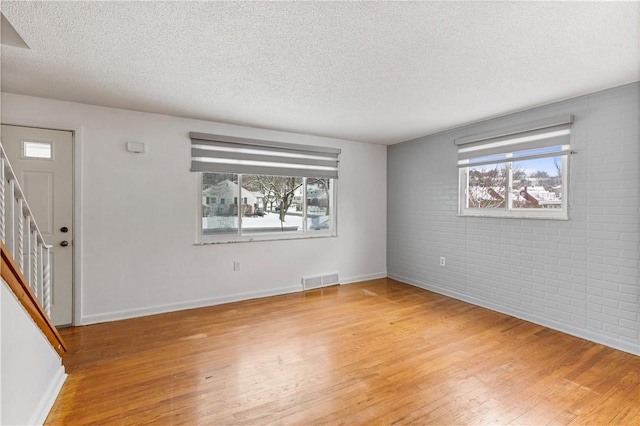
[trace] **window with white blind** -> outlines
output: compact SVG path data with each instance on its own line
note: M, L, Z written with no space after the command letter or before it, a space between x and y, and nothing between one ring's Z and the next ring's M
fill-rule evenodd
M570 148L570 133L573 116L563 116L498 131L456 139L455 143L458 147L459 189L459 215L531 218L568 219L568 173Z
M339 149L310 146L206 134L191 132L192 155L191 170L199 173L198 228L198 242L203 243L305 238L336 235L336 185L338 177L338 165Z

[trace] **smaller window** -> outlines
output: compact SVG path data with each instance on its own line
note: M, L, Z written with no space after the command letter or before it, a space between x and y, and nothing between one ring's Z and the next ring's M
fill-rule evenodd
M221 198L220 203L220 204L224 205L225 203L225 198Z
M237 205L238 203L238 197L234 197L234 203L232 204Z
M52 142L43 142L23 141L23 158L48 159L52 159Z
M455 141L458 148L459 186L459 215L504 217L568 219L568 169L570 150L570 130L573 116L545 120L509 131L499 130L494 133L461 138Z

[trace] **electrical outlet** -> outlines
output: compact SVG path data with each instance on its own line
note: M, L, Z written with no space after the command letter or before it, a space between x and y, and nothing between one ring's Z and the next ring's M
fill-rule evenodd
M240 271L240 262L236 261L234 261L233 264L233 270L236 271Z
M446 266L446 258L444 257L440 257L440 263L439 261L440 266Z

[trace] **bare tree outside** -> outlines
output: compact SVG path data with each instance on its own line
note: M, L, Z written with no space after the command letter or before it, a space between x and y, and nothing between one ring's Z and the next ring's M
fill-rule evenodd
M555 207L559 205L558 188L562 181L562 165L560 157L553 157L553 165L555 169L557 176L552 176L553 171L549 172L551 165L551 157L547 161L547 170L537 170L527 173L523 171L524 177L517 182L514 175L512 188L514 208L536 208ZM525 160L517 163L513 163L513 167L522 170L526 170L528 166L535 164L540 165L529 160Z
M562 175L562 162L560 157L554 157L553 160L554 166L556 170L556 177L561 179Z
M496 164L494 165L471 167L469 168L468 197L468 208L504 208L506 205L506 195L507 169L506 164Z
M261 193L263 197L265 209L273 213L274 205L278 211L281 225L281 230L284 231L284 224L288 210L292 206L295 196L295 192L303 185L303 179L298 177L271 176L265 175L243 175L243 187L248 190Z
M278 198L280 182L278 181L279 177L275 176L259 175L243 175L243 188L250 191L260 193L263 198L263 207L265 211L273 211L274 207L274 204L278 202Z

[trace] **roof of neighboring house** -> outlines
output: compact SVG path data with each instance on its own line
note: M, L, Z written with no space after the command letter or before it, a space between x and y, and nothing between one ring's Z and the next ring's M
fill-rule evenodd
M328 191L327 191L323 189L308 189L307 192L307 198L310 199L316 198L321 199L326 199L328 195Z
M473 187L473 195L475 199L480 200L504 200L504 187Z
M547 191L544 187L540 186L534 186L530 187L526 187L527 193L539 201L551 201L558 200L556 193ZM525 188L521 188L521 192L525 190Z
M225 180L212 186L203 189L202 194L204 196L225 198L228 197L237 197L239 192L239 185L229 180ZM258 197L254 193L250 191L242 191L242 198L246 197L249 204L252 204L256 202Z

